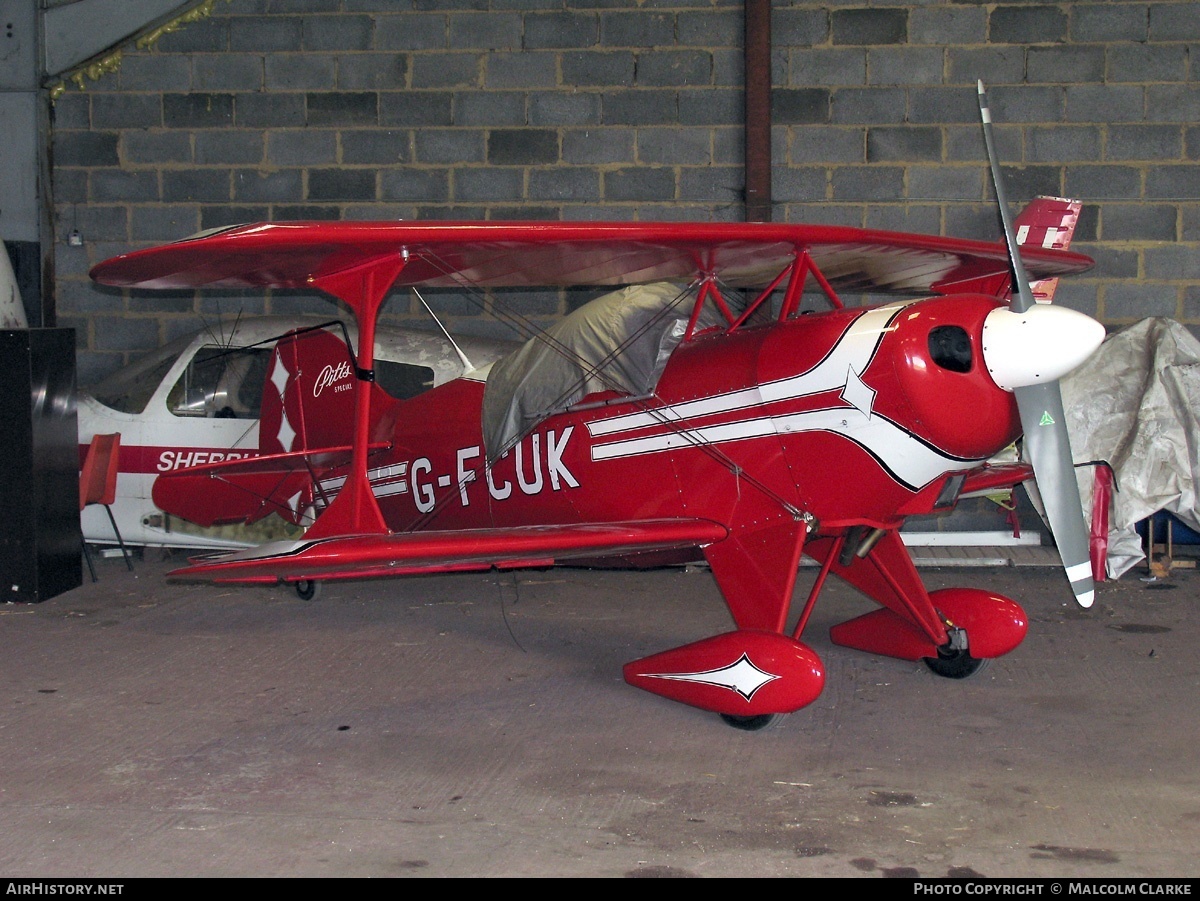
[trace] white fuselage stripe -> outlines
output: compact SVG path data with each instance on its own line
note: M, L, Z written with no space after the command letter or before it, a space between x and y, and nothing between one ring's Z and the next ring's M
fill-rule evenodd
M687 429L594 445L591 458L597 461L629 457L695 445L717 444L780 434L821 431L838 434L860 445L879 460L899 480L915 490L950 469L961 468L981 461L965 461L942 453L881 415L865 415L851 406L775 416L767 416L693 429Z
M595 438L659 426L652 434L598 443L590 449L594 461L625 458L691 446L710 445L792 433L821 431L840 435L867 449L897 480L916 490L948 470L975 463L946 455L888 419L872 413L868 400L856 406L826 408L794 413L763 414L765 404L798 399L839 389L844 393L852 380L863 396L869 398L871 390L858 381L871 362L895 316L916 300L903 300L869 310L854 320L841 338L819 363L805 373L746 389L596 421L588 425L589 433ZM742 415L735 421L690 427L686 424L706 416L734 412Z
M879 345L879 341L895 314L916 300L903 300L869 310L855 320L840 340L816 366L804 373L750 388L662 407L654 410L631 413L595 421L587 425L590 435L597 437L670 422L680 422L696 417L721 413L771 402L798 398L844 387L849 369L859 376L866 369Z

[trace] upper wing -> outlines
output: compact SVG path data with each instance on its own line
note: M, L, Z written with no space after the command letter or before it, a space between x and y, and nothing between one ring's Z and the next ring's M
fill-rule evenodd
M250 549L194 559L191 565L169 573L173 577L232 583L273 583L281 581L348 579L539 565L548 566L565 560L704 546L726 538L728 529L710 520L680 518L609 523L592 523L340 536L321 539L275 542Z
M101 284L130 288L249 287L320 287L344 274L390 261L402 266L395 287L619 285L690 279L711 274L736 287L763 287L804 251L836 289L875 293L941 293L990 278L1008 277L1009 265L1005 244L843 227L763 223L513 222L341 222L256 223L203 233L184 240L115 257L93 267L91 277ZM1030 247L1021 252L1031 277L1044 278L1084 271L1093 264L1088 256L1053 248Z

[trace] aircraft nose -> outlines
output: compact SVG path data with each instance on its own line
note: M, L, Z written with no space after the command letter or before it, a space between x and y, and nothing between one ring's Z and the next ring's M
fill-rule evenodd
M1070 372L1086 360L1102 342L1105 336L1104 326L1085 314L1068 308L1048 304L1037 303L1021 314L1008 307L999 307L986 316L983 328L983 357L990 376L997 386L1005 390L1053 381Z

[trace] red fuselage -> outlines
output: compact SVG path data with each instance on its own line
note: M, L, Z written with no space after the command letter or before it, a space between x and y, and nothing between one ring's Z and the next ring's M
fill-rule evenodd
M377 422L375 439L390 431L393 446L385 458L372 457L369 475L385 519L393 531L630 520L685 516L730 523L792 508L814 516L824 532L853 524L894 526L906 515L930 511L947 475L968 470L1010 445L1021 430L1012 394L995 386L983 368L981 349L983 318L1000 304L991 297L964 295L807 315L785 322L696 337L675 350L650 401L598 394L544 420L492 466L486 467L480 418L485 383L465 377L394 406Z

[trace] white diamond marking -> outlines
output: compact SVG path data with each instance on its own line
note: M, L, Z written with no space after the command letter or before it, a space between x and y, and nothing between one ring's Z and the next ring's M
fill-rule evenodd
M278 440L281 446L286 452L290 452L296 435L295 431L291 426L286 413L286 409L281 407L281 419Z
M876 394L875 390L866 385L852 367L848 367L846 382L842 392L842 398L870 419Z
M273 358L273 366L270 380L275 387L280 397L283 397L290 374L283 363L280 356L277 351Z
M711 670L693 673L675 673L645 674L650 678L657 678L669 680L701 683L729 689L736 692L748 701L765 685L781 677L767 672L756 666L744 651L741 656L735 663Z

